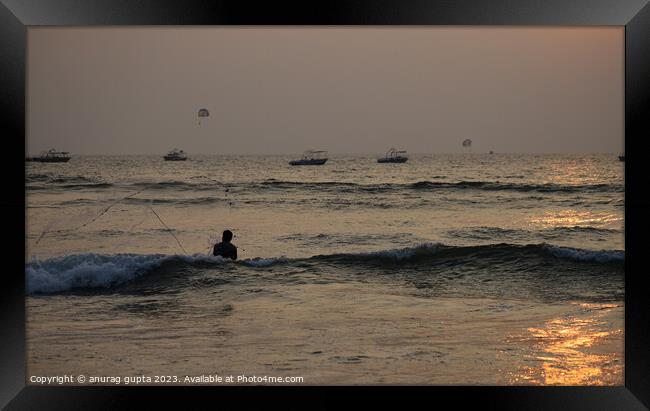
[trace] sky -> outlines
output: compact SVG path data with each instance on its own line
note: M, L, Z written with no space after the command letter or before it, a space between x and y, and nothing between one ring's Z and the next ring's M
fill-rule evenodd
M166 27L28 28L27 153L35 154L50 147L78 154L163 154L176 147L189 153L212 154L296 154L308 149L321 149L336 153L383 153L393 146L415 153L442 153L463 152L462 141L471 138L473 152L544 153L623 153L624 140L624 27ZM199 124L197 113L200 108L208 109L211 115Z

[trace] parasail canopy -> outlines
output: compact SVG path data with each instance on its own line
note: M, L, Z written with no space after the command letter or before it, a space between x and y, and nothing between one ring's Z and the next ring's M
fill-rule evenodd
M210 115L209 111L207 109L203 108L198 111L198 117L209 117Z
M465 147L470 147L472 143L472 140L470 139L466 139L462 142L462 146Z

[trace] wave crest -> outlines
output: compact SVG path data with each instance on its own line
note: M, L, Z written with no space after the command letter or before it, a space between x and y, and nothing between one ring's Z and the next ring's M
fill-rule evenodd
M75 289L108 288L126 283L146 274L154 272L163 265L174 265L174 268L197 267L203 268L222 265L226 263L250 269L256 269L297 262L315 264L322 263L346 265L423 264L435 263L436 259L454 260L491 259L497 263L524 257L536 257L602 264L619 263L624 261L624 250L589 250L543 244L518 245L500 244L473 246L449 246L438 243L425 243L414 247L359 253L340 253L320 255L301 259L293 259L284 257L247 259L234 262L217 257L197 254L193 256L169 255L156 254L152 255L122 254L110 255L88 254L71 255L32 262L26 265L27 288L28 294L55 293Z
M558 258L568 259L576 261L604 263L617 262L623 262L625 258L625 252L621 250L604 250L596 251L565 247L561 247L544 244L542 248L551 255Z
M26 266L26 282L28 294L41 293L52 293L81 288L108 288L128 282L166 263L177 262L190 264L203 261L216 262L223 262L222 257L166 255L160 254L149 255L127 254L103 255L90 253L57 257L42 261L34 261Z

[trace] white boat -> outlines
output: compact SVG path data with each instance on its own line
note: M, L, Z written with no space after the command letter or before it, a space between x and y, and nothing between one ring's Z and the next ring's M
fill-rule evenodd
M291 165L322 165L326 163L328 159L327 156L327 151L321 150L308 150L303 153L301 158L297 160L293 160L288 163Z
M386 154L383 158L380 158L376 161L379 163L404 163L409 159L406 155L406 150L398 150L392 147Z
M164 160L169 161L183 161L187 160L187 157L184 151L179 149L175 148L166 155L164 156Z
M25 161L46 162L67 162L71 159L70 152L59 152L52 148L52 149L43 152L37 157L27 157Z

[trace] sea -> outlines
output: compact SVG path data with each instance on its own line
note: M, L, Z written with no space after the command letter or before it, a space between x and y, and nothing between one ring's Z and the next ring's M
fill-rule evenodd
M116 384L106 377L165 376L164 384L267 385L624 385L624 165L615 154L412 154L404 164L377 164L377 155L331 154L325 166L289 166L292 155L189 155L188 161L164 161L161 155L75 156L67 163L26 163L26 213L27 371L29 376L83 375L100 385ZM232 231L239 258L234 261L211 256L212 247L226 228ZM205 377L234 376L228 383ZM141 384L162 384L144 379Z

